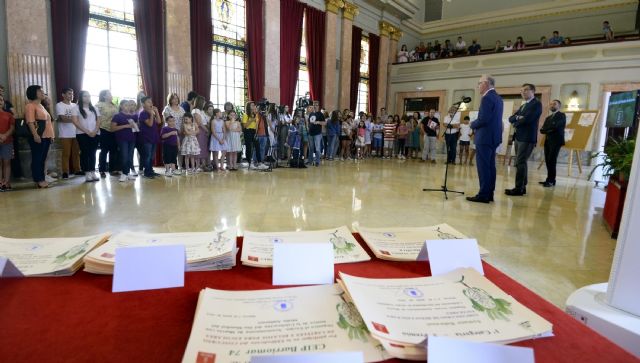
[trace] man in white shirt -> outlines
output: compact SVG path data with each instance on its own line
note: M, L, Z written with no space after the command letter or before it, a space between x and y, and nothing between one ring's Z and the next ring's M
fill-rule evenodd
M62 147L62 155L61 159L62 179L68 179L70 174L83 175L80 163L79 152L79 147L76 138L76 128L72 120L78 117L79 112L76 104L72 102L74 95L74 90L70 88L64 88L61 95L62 101L56 104L56 110L58 129L58 134Z
M466 53L466 43L463 39L463 38L459 36L455 45L455 51L456 55L462 55Z
M460 113L457 112L457 107L453 106L449 110L448 114L445 116L443 126L445 129L444 135L447 149L447 163L455 165L457 144L459 134L460 124Z

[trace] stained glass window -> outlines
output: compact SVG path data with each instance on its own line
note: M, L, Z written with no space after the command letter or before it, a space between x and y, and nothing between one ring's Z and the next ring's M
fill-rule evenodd
M356 114L360 112L368 112L369 77L369 37L363 36L361 40L360 68L360 78L358 86L358 96L357 101Z
M141 82L136 42L136 36L133 12L133 0L90 0L90 15L86 49L83 88L91 93L93 101L97 102L99 91L109 89L116 100L125 98L134 99L141 88ZM77 95L80 90L75 90Z
M212 0L213 39L212 44L212 68L211 91L210 99L216 108L223 108L224 102L232 102L234 106L244 108L247 97L246 64L246 27L245 0Z

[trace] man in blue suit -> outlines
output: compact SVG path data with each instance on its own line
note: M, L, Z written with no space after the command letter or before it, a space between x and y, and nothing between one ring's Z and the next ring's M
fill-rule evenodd
M528 181L528 160L536 145L538 132L538 125L542 112L542 104L535 96L535 85L526 83L522 85L521 94L523 103L516 113L509 117L509 121L515 129L514 140L516 155L516 169L515 188L511 189L505 189L505 194L512 196L521 196L526 194L526 188Z
M496 178L496 167L495 160L497 147L502 143L502 130L503 100L497 93L494 88L495 82L494 78L488 75L483 75L478 82L479 91L482 96L481 103L477 120L473 121L470 126L474 131L474 142L476 146L476 162L479 179L480 189L477 195L465 198L472 202L489 203L494 200L493 195L495 190Z

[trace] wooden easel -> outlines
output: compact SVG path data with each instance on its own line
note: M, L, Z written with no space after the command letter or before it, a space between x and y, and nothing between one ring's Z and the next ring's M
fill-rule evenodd
M580 150L573 149L569 149L568 171L568 176L571 176L571 174L573 163L573 156L575 152L577 164L579 170L579 174L582 174L582 167L581 163L582 163L580 154ZM540 162L537 168L538 169L539 169L544 165L545 161L544 157L543 157Z

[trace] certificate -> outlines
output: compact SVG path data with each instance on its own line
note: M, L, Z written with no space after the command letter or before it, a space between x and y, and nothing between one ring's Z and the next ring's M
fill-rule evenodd
M406 345L412 355L422 348L428 336L444 336L481 342L508 343L550 335L552 330L551 324L515 300L473 269L458 269L448 274L435 277L407 278L403 279L374 279L355 277L340 272L340 283L358 310L372 335L389 345Z
M425 227L383 228L375 228L359 227L358 232L376 256L381 259L395 261L416 261L418 255L425 244L425 240L460 239L466 239L467 237L447 224L440 224L435 226ZM486 256L489 252L484 248L479 246L481 256Z
M71 238L51 238L17 239L0 237L0 256L7 257L24 276L64 276L71 275L82 266L82 259L87 253L107 240L109 233L90 236Z
M390 358L382 348L381 344L370 336L362 319L351 303L345 301L343 292L338 285L321 285L315 286L268 290L244 291L229 291L206 289L201 291L189 340L182 361L186 363L207 362L220 362L248 363L252 356L265 355L282 355L353 351L363 352L366 363L382 361Z
M273 263L273 243L331 243L333 247L335 264L360 262L370 260L369 256L356 240L346 226L341 227L324 230L312 231L290 232L256 232L246 231L244 235L241 258L242 263L249 266L260 267L271 267Z
M119 248L167 245L184 245L187 259L187 271L197 271L227 269L232 268L235 264L235 258L237 251L235 227L220 231L206 232L160 233L122 232L110 238L108 242L88 254L85 259L85 270L92 273L107 274L112 274L115 261L115 250Z

